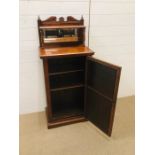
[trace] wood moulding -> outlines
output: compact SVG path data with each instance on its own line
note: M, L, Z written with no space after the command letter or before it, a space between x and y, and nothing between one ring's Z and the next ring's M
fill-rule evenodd
M78 46L76 47L67 47L51 48L40 48L40 57L43 58L55 57L72 56L90 56L94 54L94 52L92 50L85 46Z
M52 122L48 122L48 129L55 127L66 125L70 124L75 123L86 121L89 121L83 116L78 116L80 117L77 116L75 117L73 117L64 119L60 119Z
M84 25L84 20L82 16L80 20L78 20L71 16L68 16L66 22L64 18L65 17L60 17L57 21L57 17L56 16L52 16L50 17L49 18L45 20L41 20L39 16L38 18L38 22L39 26L54 26L58 25L56 26L65 25Z
M68 42L74 42L78 41L78 37L63 37L61 38L45 38L44 41L46 43L55 43Z

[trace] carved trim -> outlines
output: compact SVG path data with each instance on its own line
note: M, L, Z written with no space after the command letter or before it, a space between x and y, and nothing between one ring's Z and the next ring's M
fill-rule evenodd
M64 19L64 17L60 17L59 20L59 22L65 22Z
M71 16L68 16L66 22L64 18L65 17L60 17L57 21L57 17L56 16L52 16L48 18L45 20L40 20L42 19L38 18L38 26L47 26L62 25L84 25L84 20L82 16L81 18L82 19L78 20Z
M57 18L54 16L52 16L47 19L43 21L45 22L52 22L56 21Z
M67 21L77 21L77 19L73 18L75 17L69 16L67 17Z

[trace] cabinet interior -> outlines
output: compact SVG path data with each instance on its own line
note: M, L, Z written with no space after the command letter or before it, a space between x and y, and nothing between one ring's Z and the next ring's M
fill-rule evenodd
M69 57L67 58L53 58L48 60L49 83L51 93L52 111L53 116L52 114L53 119L71 117L71 116L84 115L84 98L85 78L85 64L86 58L84 57Z

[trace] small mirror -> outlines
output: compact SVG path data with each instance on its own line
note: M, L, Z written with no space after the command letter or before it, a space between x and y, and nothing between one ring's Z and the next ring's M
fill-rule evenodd
M44 37L47 38L54 38L58 36L58 30L45 30L44 33Z
M44 30L44 38L53 38L66 37L70 37L77 36L77 29L57 29L53 30Z

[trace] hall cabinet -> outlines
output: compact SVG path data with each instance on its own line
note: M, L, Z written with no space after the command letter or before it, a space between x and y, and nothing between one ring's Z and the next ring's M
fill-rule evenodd
M47 116L47 124L48 128L51 128L78 122L87 121L91 122L108 135L111 136L115 110L119 83L121 70L121 67L112 64L104 61L99 60L93 57L94 52L85 45L85 30L83 17L79 20L78 20L70 16L66 20L61 16L58 21L56 17L53 16L45 20L38 19L38 27L40 46L39 50L40 52L40 57L43 61L44 72L46 92L47 102L46 112Z

